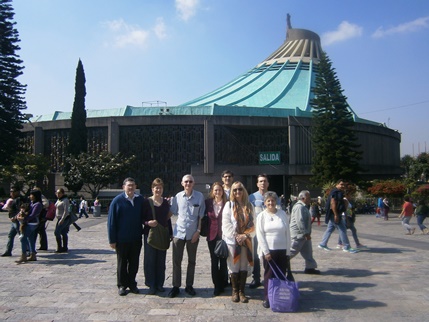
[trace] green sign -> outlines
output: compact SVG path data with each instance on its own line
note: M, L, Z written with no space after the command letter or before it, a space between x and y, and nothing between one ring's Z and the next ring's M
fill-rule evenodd
M273 152L259 152L259 164L279 164L281 163L280 158L280 151L275 151Z

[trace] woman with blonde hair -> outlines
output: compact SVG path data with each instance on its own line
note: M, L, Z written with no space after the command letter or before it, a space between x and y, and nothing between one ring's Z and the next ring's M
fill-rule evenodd
M230 196L230 201L227 202L222 213L222 226L223 238L228 245L229 255L227 261L228 270L230 274L232 286L232 301L246 303L248 302L244 292L247 277L253 268L253 251L252 239L255 235L254 214L254 210L253 205L249 202L248 193L241 182L236 181L232 184Z

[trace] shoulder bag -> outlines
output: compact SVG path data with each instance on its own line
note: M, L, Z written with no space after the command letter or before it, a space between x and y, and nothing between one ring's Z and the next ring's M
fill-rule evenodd
M214 249L214 253L217 257L222 258L228 258L229 253L227 244L226 243L223 239L221 239L217 241Z
M170 246L170 237L169 230L168 228L163 226L159 223L156 227L150 227L149 234L147 239L147 243L154 248L160 250L167 250ZM156 220L155 209L154 210L153 200L150 198L148 198L149 203L151 207L153 216L153 219Z

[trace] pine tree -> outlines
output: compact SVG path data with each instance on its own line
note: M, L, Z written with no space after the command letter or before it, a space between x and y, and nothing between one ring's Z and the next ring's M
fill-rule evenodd
M312 171L313 176L312 180L315 185L320 186L327 182L336 180L340 178L358 183L360 179L359 173L362 169L359 164L361 157L360 145L357 142L357 138L354 129L354 120L340 83L329 59L324 52L318 65L318 73L316 77L314 91L315 97L312 101L314 127L313 128L312 141L314 152Z
M71 127L69 140L68 153L76 157L82 152L87 152L87 136L86 119L85 98L86 94L85 79L85 75L83 65L79 58L78 65L76 70L75 89L75 95L72 114L71 123Z
M13 22L14 12L11 4L12 0L0 0L0 142L0 166L10 164L18 149L20 139L22 136L22 124L25 118L21 111L27 108L24 98L26 89L26 85L21 84L17 79L23 72L24 67L22 65L23 61L19 57L17 52L21 48L16 44L20 41L18 32L15 28L16 22Z

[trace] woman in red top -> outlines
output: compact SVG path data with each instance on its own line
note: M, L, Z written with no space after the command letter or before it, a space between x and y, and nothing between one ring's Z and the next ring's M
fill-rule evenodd
M224 287L227 282L228 277L227 270L227 264L226 259L217 257L214 253L214 249L217 241L222 239L222 214L223 208L226 202L226 196L222 184L219 182L214 182L209 193L209 198L205 200L206 212L208 218L209 226L208 230L207 241L211 259L211 272L214 289L213 295L217 296L224 291Z
M410 225L409 223L413 215L414 211L414 207L412 203L410 201L410 197L405 195L404 199L404 203L402 207L402 211L400 215L399 214L399 218L402 218L402 223L403 227L407 230L407 235L411 235L415 233L415 228Z

